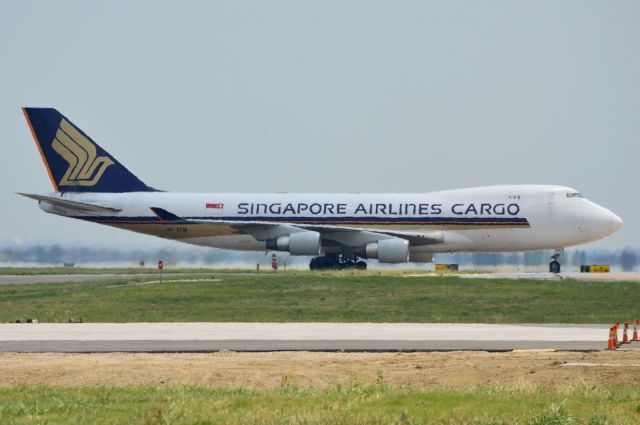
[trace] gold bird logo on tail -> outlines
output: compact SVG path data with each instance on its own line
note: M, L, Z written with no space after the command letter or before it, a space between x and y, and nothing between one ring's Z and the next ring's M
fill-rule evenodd
M90 187L96 185L105 171L113 162L109 157L103 156L96 157L96 149L93 143L89 140L67 121L63 118L52 143L52 148L63 158L70 164L59 183L60 186L86 186Z

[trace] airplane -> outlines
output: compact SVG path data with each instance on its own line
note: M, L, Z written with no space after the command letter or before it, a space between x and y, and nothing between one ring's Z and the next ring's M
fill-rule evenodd
M47 194L19 194L38 201L40 208L46 212L191 244L234 250L277 251L299 256L312 256L309 266L312 270L349 268L366 269L366 259L376 259L381 263L432 262L434 253L553 250L549 265L549 272L561 273L559 257L564 248L601 239L619 230L624 222L611 211L587 199L578 191L569 187L550 185L504 185L418 193L180 193L159 190L145 184L56 109L26 107L23 111L55 191Z

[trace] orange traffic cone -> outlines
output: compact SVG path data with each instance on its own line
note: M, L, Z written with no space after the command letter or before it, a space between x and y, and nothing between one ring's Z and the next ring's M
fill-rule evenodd
M639 340L638 335L638 329L637 331L638 323L638 319L635 319L634 321L634 325L633 332L632 341L637 341Z
M615 331L614 332L614 327L612 326L609 331L608 345L607 349L610 350L615 350L616 348L614 337Z
M613 327L614 331L614 340L616 348L620 346L618 336L618 327L615 323Z
M622 343L624 344L628 344L629 343L628 334L628 329L629 323L625 321L624 324L623 335L623 339Z

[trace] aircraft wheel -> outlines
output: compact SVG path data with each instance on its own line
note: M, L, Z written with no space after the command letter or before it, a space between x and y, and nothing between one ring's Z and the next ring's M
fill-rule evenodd
M363 261L358 261L355 265L357 269L364 270L368 269L367 268L367 263Z
M316 270L320 269L320 265L318 259L316 258L312 258L309 265L309 269L312 270Z
M340 268L340 265L336 258L332 257L328 257L315 257L311 260L310 265L310 270L323 270L336 269Z
M559 274L561 269L560 263L558 261L554 260L555 261L550 262L549 267L549 271L550 273Z

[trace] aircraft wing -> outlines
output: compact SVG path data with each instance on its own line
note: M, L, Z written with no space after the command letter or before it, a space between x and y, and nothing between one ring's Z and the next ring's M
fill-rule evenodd
M307 230L317 231L328 238L335 237L341 233L364 233L377 236L384 235L408 240L412 246L439 244L444 241L444 236L442 232L434 231L412 231L390 230L345 227L339 226L323 226L303 225L298 227Z
M201 220L185 219L161 208L154 207L150 209L161 219L168 222L181 223L187 224L192 223L229 226L239 233L249 234L261 242L292 233L303 231L314 231L320 233L323 240L351 247L358 247L380 239L381 234L386 238L393 237L408 240L412 246L417 246L437 244L444 242L444 235L437 231L415 231L385 230L323 225L291 224L285 224L260 221L249 221L209 219Z

